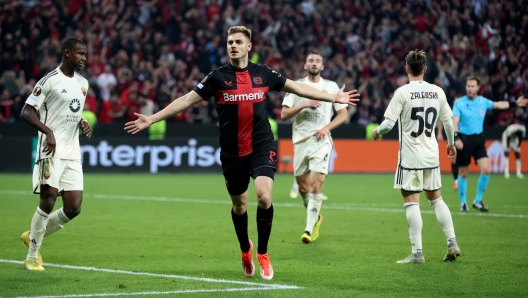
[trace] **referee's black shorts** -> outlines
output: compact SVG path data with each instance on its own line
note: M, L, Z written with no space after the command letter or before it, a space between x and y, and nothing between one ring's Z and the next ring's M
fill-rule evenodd
M463 149L461 150L457 149L457 157L456 161L459 166L468 166L471 161L471 157L473 157L476 163L478 159L488 157L487 152L485 145L485 139L483 134L471 135L464 135L459 133L459 138L463 144Z

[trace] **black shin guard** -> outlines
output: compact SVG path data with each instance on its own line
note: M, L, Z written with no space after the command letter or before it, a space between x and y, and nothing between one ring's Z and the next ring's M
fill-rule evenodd
M231 209L232 220L234 225L235 230L240 246L241 251L246 252L248 252L250 248L248 234L248 221L247 210L244 214L240 215L235 214L233 210Z
M267 253L268 243L272 227L273 215L273 205L271 205L269 209L263 209L259 207L257 209L257 216L256 216L258 235L258 253L261 254Z

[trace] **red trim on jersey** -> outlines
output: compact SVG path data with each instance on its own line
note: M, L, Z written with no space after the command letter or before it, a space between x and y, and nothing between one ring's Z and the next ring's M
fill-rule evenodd
M253 142L252 138L253 132L253 122L254 116L253 107L254 103L261 102L265 100L270 87L265 87L253 88L251 79L248 70L241 72L236 72L236 81L237 83L236 90L218 90L217 95L217 104L236 104L238 107L238 134L237 138L238 142L238 156L245 156L253 152Z

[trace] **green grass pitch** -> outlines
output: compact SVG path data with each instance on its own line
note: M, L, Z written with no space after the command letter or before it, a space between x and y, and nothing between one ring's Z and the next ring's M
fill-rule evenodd
M170 296L201 297L528 297L528 188L526 182L513 176L508 181L500 175L492 175L484 200L490 209L489 215L472 208L468 214L459 213L458 200L450 175L443 175L443 197L452 211L457 239L463 255L454 263L441 262L446 250L445 239L432 209L422 194L423 246L426 264L403 265L394 263L408 255L410 247L403 204L399 191L392 189L394 175L329 175L323 192L330 198L323 203L322 214L326 217L318 240L307 246L300 241L307 215L300 198L293 200L288 198L293 176L283 174L277 175L273 193L275 212L269 252L276 276L269 283L261 279L257 270L253 279L246 278L241 269L240 253L230 214L230 201L221 175L126 175L90 174L85 176L85 189L82 213L62 230L44 240L41 250L46 268L45 272L32 272L24 270L21 263L28 251L19 238L21 233L29 229L31 218L38 204L38 197L31 194L31 175L1 174L0 179L0 297L30 296L63 297L166 297ZM249 229L250 238L257 244L257 234L255 221L256 203L252 182L250 186ZM468 202L473 201L478 175L470 175L468 179ZM59 199L55 208L63 206Z

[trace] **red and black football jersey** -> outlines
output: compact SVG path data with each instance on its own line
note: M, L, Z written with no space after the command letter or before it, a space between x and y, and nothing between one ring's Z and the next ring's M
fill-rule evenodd
M216 109L219 117L221 153L226 156L245 156L252 153L254 149L264 144L273 142L273 135L268 120L266 109L267 104L266 99L269 91L280 91L286 82L286 78L270 68L264 65L249 63L245 69L237 69L230 64L225 65L214 70L205 77L194 89L204 100L214 96Z

